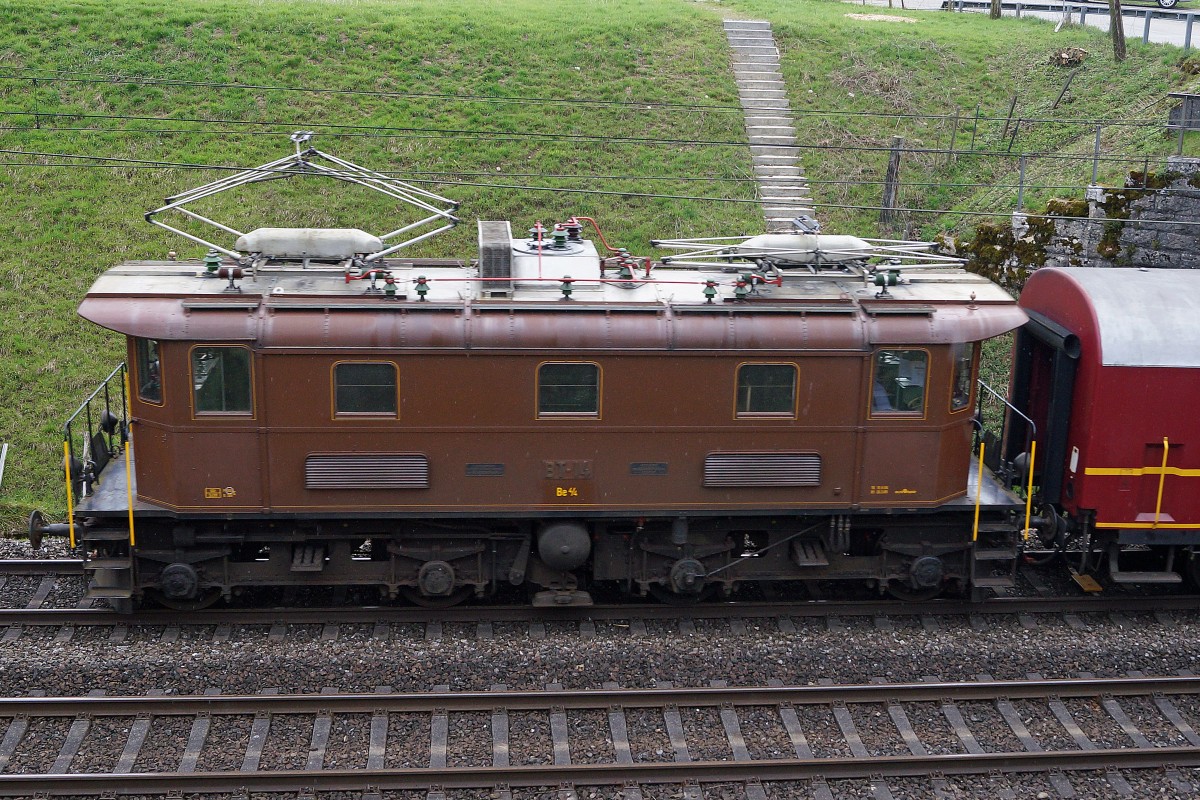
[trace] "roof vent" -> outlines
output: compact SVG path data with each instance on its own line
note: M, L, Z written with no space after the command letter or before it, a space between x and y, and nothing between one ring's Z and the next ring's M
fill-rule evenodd
M511 297L513 291L512 272L512 235L510 222L505 221L478 220L479 240L479 258L480 276L484 279L482 292L484 297Z

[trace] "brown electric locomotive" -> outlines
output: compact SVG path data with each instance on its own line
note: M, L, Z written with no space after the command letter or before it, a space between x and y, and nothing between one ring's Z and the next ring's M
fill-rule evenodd
M128 360L68 425L66 451L73 505L70 531L35 520L35 531L67 532L86 555L92 594L122 608L147 595L174 607L199 607L250 586L359 585L430 604L451 603L509 584L530 587L537 604L587 604L595 584L689 601L748 582L849 579L908 597L1012 583L1025 507L973 454L979 342L1019 327L1027 317L1005 291L916 244L797 232L738 239L660 243L689 252L656 263L592 243L580 218L514 237L507 222L479 221L478 251L459 261L399 258L387 239L353 229L261 229L240 235L233 250L214 247L205 261L131 262L112 268L92 285L78 313L127 338ZM286 173L326 155L298 144L296 157L259 168ZM453 225L452 209L430 195L421 200L432 225ZM163 209L184 210L182 195Z

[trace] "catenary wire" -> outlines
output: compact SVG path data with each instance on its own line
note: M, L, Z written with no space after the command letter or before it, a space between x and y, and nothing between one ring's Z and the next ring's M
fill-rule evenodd
M535 178L550 180L631 181L690 183L695 182L735 184L758 183L762 179L749 177L696 177L692 176L573 174L491 172L381 170L375 172L411 182L435 176L446 178L472 177ZM90 169L180 169L191 170L214 169L233 169L200 164L133 164L129 163L101 164L83 164L56 162L0 161L0 166L40 168L44 167ZM911 181L897 181L899 187L923 187L977 189L1011 189L1071 191L1085 190L1089 186L1084 184L1066 185L1042 184L1028 182L1024 184ZM796 186L885 186L885 180L849 180L802 178L796 176ZM1195 192L1194 188L1176 189L1165 187L1155 190L1160 193ZM1143 189L1138 186L1111 187L1114 191ZM437 181L430 180L426 182L456 185L455 180Z
M247 167L235 167L226 165L141 159L122 157L30 151L0 147L0 154L48 158L56 158L100 161L115 167L136 167L236 171L245 171ZM449 175L490 176L494 173L417 172L405 170L374 170L382 174L402 180L409 175ZM569 179L606 180L615 177L594 175L563 176L538 173L498 173L504 177L540 177L552 179ZM993 184L946 184L933 182L921 183L905 182L901 185L944 186L958 186L972 188L1020 188L1015 185ZM103 164L80 165L75 163L65 163L60 165L40 164L33 162L12 162L6 165L31 167L52 166L72 167L77 166L99 167ZM1145 156L1100 157L1100 161L1112 161L1120 163L1140 163L1146 160ZM449 185L487 185L462 182L409 178L409 182L439 183ZM1087 187L1077 186L1052 186L1026 183L1025 188L1072 190ZM827 181L831 183L879 185L880 181L851 182L847 181ZM720 183L726 179L693 178L689 180L703 180ZM615 176L623 179L638 180L639 176ZM654 180L673 180L668 176L655 176ZM729 179L739 182L750 182L758 179ZM264 169L263 172L290 172L287 170L274 170ZM1079 160L1092 161L1090 156ZM928 151L936 153L944 153L947 151Z
M764 205L763 199L753 199L682 195L671 195L613 190L564 188L516 184L500 184L476 182L452 182L428 180L415 180L409 182L451 186L468 186L489 189L518 190L522 191L613 196L628 198L697 201L757 205ZM799 208L808 207L856 211L889 211L895 213L926 214L977 217L1010 217L1012 210L991 212L957 209L939 209L814 202L795 205ZM246 168L150 161L129 159L134 162L163 168L212 169L245 172ZM1131 224L1200 226L1200 221L1172 220L1138 220ZM40 154L62 157L111 161L123 161L117 158L66 154ZM1045 219L1064 218L1064 215L1044 214L1022 212L1028 219ZM1085 220L1090 223L1101 223L1115 221L1130 224L1130 220L1104 217L1093 217ZM34 155L0 148L0 153ZM264 172L290 173L288 170L260 170Z
M371 126L342 126L370 130L359 132L340 130L319 135L337 138L412 139L459 139L483 141L529 141L532 137L548 141L578 141L646 146L659 145L682 146L755 146L745 141L728 140L668 139L577 134L546 134L530 132L496 133L460 130ZM1121 155L1063 154L1044 151L952 150L947 148L905 147L902 151L908 154L952 155L960 157L989 157L1016 158L1022 156L1044 160L1134 163L1143 162L1145 155ZM132 135L162 135L167 134L210 135L285 136L284 131L239 131L215 129L187 129L23 126L0 126L0 132L97 133ZM893 152L891 145L868 146L856 145L790 144L768 146L810 151ZM51 116L140 121L204 121L117 115L39 114L35 112L0 111L0 116L15 115L32 117ZM228 121L228 125L265 125L273 123ZM309 129L337 126L307 125ZM293 131L299 126L287 125L288 131Z
M743 114L741 105L605 100L590 98L558 98L519 96L500 96L446 93L380 91L334 88L185 80L17 67L9 70L38 74L0 74L0 79L19 81L64 82L98 84L124 84L194 88L288 92L387 98L428 99L511 104L574 105L627 108L643 110L660 109ZM1006 116L922 114L893 112L789 108L790 113L808 116L833 116L893 119L957 120L971 122L995 122L1010 119ZM1162 120L1021 117L1022 122L1117 126L1160 126ZM779 111L783 108L762 108L758 111Z

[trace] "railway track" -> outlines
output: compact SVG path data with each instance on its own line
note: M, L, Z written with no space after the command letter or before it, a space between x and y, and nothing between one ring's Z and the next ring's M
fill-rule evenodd
M870 618L880 627L888 627L893 619L918 619L926 631L938 630L940 617L965 617L973 628L985 631L994 620L1016 617L1024 629L1037 629L1039 615L1052 615L1076 630L1088 627L1087 615L1107 615L1119 624L1128 624L1127 614L1152 614L1161 625L1173 626L1179 622L1173 613L1190 614L1200 608L1200 596L1188 595L1053 596L1046 585L1037 596L1004 596L973 603L954 599L909 602L893 600L813 600L713 602L687 606L622 602L584 607L534 608L528 605L470 605L442 608L403 606L323 606L219 607L195 611L178 611L150 607L122 616L83 597L83 583L77 560L0 561L0 589L7 581L24 581L24 590L13 604L21 607L0 608L0 644L18 641L27 631L59 628L55 641L69 643L78 628L108 627L117 640L132 626L163 630L163 637L170 639L182 628L213 627L213 641L227 639L236 626L269 626L269 638L281 639L290 626L323 625L322 639L337 639L339 626L373 625L375 638L389 638L392 625L425 625L425 638L439 639L444 625L476 625L479 638L490 638L493 625L523 625L532 639L546 638L547 625L564 624L576 626L581 637L595 636L598 626L620 627L633 636L648 635L652 625L674 625L682 635L695 632L698 624L727 625L733 634L744 633L751 623L792 635L805 620L819 619L832 631L840 631L847 620Z
M938 791L957 775L1040 774L1061 796L1073 796L1070 772L1100 770L1116 795L1133 795L1129 770L1160 769L1180 793L1194 790L1178 768L1200 766L1199 676L1175 677L1005 681L847 685L681 688L521 691L393 693L282 695L269 689L257 695L30 697L0 699L0 796L124 795L187 792L348 791L378 798L383 790L427 790L431 799L448 789L485 789L502 799L519 787L558 787L562 798L581 786L623 786L625 798L642 797L642 788L665 784L691 786L699 798L706 784L742 784L746 800L766 798L763 781L804 781L813 797L832 797L827 781L869 778L877 785L874 797L890 797L887 780L922 776Z
M1200 603L1196 597L1133 598L1002 598L971 604L949 601L932 601L920 603L855 601L785 603L781 602L710 604L687 607L629 604L557 609L533 609L527 606L470 606L442 609L402 607L226 608L187 612L151 608L123 616L105 608L44 608L0 609L0 643L16 640L26 628L130 627L135 626L168 628L217 626L216 639L224 637L231 626L321 625L333 628L342 625L374 625L382 631L393 625L425 625L428 638L438 638L443 624L474 624L482 631L481 638L489 638L492 624L523 623L532 638L545 638L547 623L574 623L583 636L595 635L597 623L616 623L634 636L649 634L648 622L674 622L682 633L695 633L697 622L728 624L733 633L744 632L749 620L764 621L786 635L797 632L796 619L821 619L830 630L840 631L846 619L870 618L883 628L894 618L918 618L925 630L937 630L939 617L966 617L974 628L986 629L992 618L1016 616L1024 628L1037 629L1037 615L1055 615L1075 629L1087 627L1083 614L1105 614L1126 625L1128 613L1152 614L1164 626L1179 623L1172 612L1193 613Z

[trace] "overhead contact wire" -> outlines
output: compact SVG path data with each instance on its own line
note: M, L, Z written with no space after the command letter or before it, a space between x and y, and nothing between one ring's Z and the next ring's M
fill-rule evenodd
M375 97L389 99L429 99L510 104L578 105L640 109L692 110L697 112L744 113L740 105L728 104L676 103L660 101L624 101L582 97L560 98L525 96L491 95L347 89L320 87L202 81L28 68L8 68L15 71L38 74L0 74L0 80L31 81L180 87ZM808 116L830 116L948 121L956 119L967 122L1000 122L1008 120L1007 116L932 114L826 109L789 108L793 114ZM1106 118L1095 119L1039 117L1021 117L1022 123L1043 123L1140 127L1161 127L1161 120ZM758 111L778 111L784 109L767 107Z

